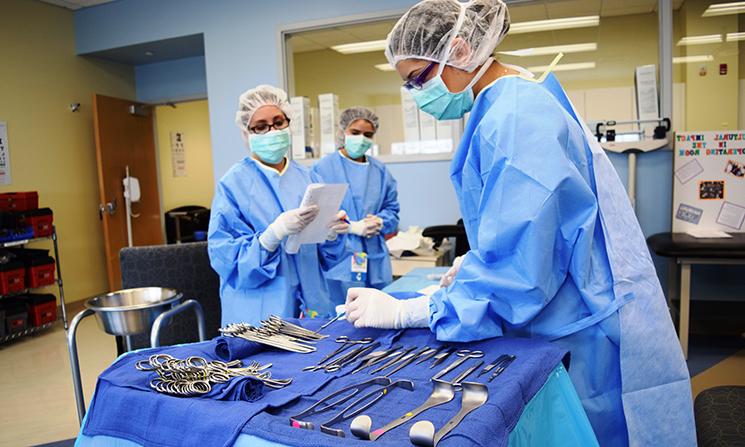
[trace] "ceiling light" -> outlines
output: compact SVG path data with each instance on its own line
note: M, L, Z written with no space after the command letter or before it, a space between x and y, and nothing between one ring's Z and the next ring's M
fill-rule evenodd
M583 63L579 63L559 64L553 67L552 72L566 71L570 71L588 69L592 69L596 68L596 62L585 62ZM528 70L535 73L541 73L547 71L551 66L535 66L533 67L528 67Z
M700 62L710 62L714 60L713 55L702 55L701 56L697 56L673 57L673 63L676 64L697 63Z
M745 32L739 32L735 33L727 33L726 37L726 41L728 42L741 41L745 40Z
M709 17L725 15L738 14L745 12L745 2L733 2L729 3L712 4L706 9L702 15L702 17Z
M343 54L350 54L370 52L383 51L386 47L386 39L382 40L378 40L338 45L336 45L331 47L331 49Z
M598 26L600 21L600 16L595 16L575 17L556 19L534 21L513 23L510 26L509 34L518 34L543 31L548 31Z
M391 71L395 71L395 68L388 63L383 63L385 64L379 64L375 65L375 69L376 68L379 70L387 72Z
M581 44L573 44L530 48L508 51L501 51L500 54L521 57L534 56L551 55L561 53L567 54L572 53L588 52L597 50L597 43L583 43Z
M692 45L713 44L722 42L722 34L712 34L714 35L709 35L689 36L681 38L677 44L677 46L688 46Z

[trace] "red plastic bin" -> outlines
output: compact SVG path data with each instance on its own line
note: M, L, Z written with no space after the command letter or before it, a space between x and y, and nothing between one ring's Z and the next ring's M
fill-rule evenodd
M57 317L57 312L56 299L55 295L47 294L38 294L40 295L29 294L26 299L28 312L28 323L32 326L37 327L56 321Z
M11 294L23 291L25 288L25 280L26 270L23 262L17 261L13 261L4 264L0 264L0 294L5 295Z
M26 268L26 282L28 288L34 288L55 284L55 260L51 257L40 257L31 259Z
M53 211L49 208L42 208L35 210L23 213L24 224L33 227L34 237L50 237L53 233Z
M34 191L28 192L12 192L0 194L0 211L29 211L38 209L38 192Z

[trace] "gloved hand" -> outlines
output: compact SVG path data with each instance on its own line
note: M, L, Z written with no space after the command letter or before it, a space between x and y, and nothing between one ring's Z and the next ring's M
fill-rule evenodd
M308 224L314 220L319 211L317 206L313 205L311 206L298 208L281 213L267 228L259 238L259 241L264 248L270 251L275 251L283 239L289 235L296 234L303 230Z
M362 237L371 237L380 233L383 221L378 216L369 215L362 220L351 222L349 232Z
M464 255L456 257L451 267L443 276L440 280L440 287L443 288L450 286L453 282L455 277L459 271L463 261Z
M349 288L345 305L346 313L346 319L357 328L366 327L385 329L398 329L414 327L429 327L429 296L424 296L408 300L399 300L379 290L370 288Z
M340 210L337 214L335 220L330 223L329 228L329 232L327 235L327 240L330 241L336 240L338 234L345 234L350 232L350 224L346 222L347 214L344 210Z

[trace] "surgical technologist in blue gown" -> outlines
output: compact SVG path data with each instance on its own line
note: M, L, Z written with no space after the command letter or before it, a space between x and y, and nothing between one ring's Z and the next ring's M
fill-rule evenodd
M262 85L241 94L236 121L253 154L233 166L219 181L213 201L208 238L209 255L212 267L219 274L222 309L222 323L246 322L254 325L272 314L284 317L296 317L301 312L307 316L327 316L333 313L335 305L331 302L322 270L331 268L339 262L344 252L344 237L337 234L348 232L348 225L340 220L330 222L327 243L301 245L297 253L287 253L285 243L288 236L298 233L317 217L318 207L299 207L307 185L321 182L316 175L286 157L291 144L289 126L287 94L278 88ZM342 218L345 212L340 212L336 219Z
M445 286L430 296L401 302L375 289L349 289L346 307L349 320L359 327L430 327L439 340L465 342L503 335L548 338L571 350L570 375L601 446L690 446L696 443L689 376L645 241L618 175L575 111L553 74L537 79L525 70L495 62L490 55L509 30L509 14L502 0L427 0L412 7L398 22L388 37L386 56L405 81L420 109L440 119L456 119L471 111L464 135L451 164L451 174L471 248Z
M351 222L346 240L348 259L338 264L327 276L332 298L338 297L342 305L349 287L362 287L383 288L392 281L391 263L384 236L395 231L399 222L399 204L397 196L397 183L384 164L366 154L373 145L373 138L379 127L379 119L371 110L360 107L352 107L341 112L336 144L339 150L323 157L312 169L328 183L347 183L349 187L343 205Z

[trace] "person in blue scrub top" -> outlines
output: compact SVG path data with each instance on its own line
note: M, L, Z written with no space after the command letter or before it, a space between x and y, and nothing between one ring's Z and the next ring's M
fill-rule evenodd
M373 138L379 127L379 119L372 111L361 107L352 107L342 112L337 133L337 152L325 156L312 168L326 183L347 183L349 187L342 206L347 212L350 220L349 231L346 240L346 260L340 263L327 274L332 299L344 304L347 291L350 287L369 287L381 289L392 281L391 264L384 236L397 231L399 220L399 207L396 181L384 164L367 154L373 145Z
M222 309L222 324L245 322L255 325L270 315L285 317L310 316L329 316L335 312L322 269L331 269L341 260L344 252L344 236L336 236L348 232L348 225L342 220L345 214L342 210L330 224L327 243L301 245L297 253L288 253L285 249L286 238L301 231L318 215L318 207L300 207L306 186L322 181L306 168L286 158L291 145L289 107L286 92L272 86L261 85L240 95L236 122L252 153L235 165L219 180L213 201L208 236L208 247L211 265L220 277L220 289Z
M441 120L457 119L471 112L462 139L449 169L471 247L440 290L430 295L402 302L376 289L349 289L346 306L348 319L358 327L429 327L441 341L465 342L499 336L548 338L571 351L570 375L601 446L694 446L696 442L689 375L644 237L619 177L554 76L549 73L537 78L525 70L500 63L491 56L509 29L509 14L502 0L426 0L415 5L398 21L388 37L386 55L390 64L396 68L420 109Z

